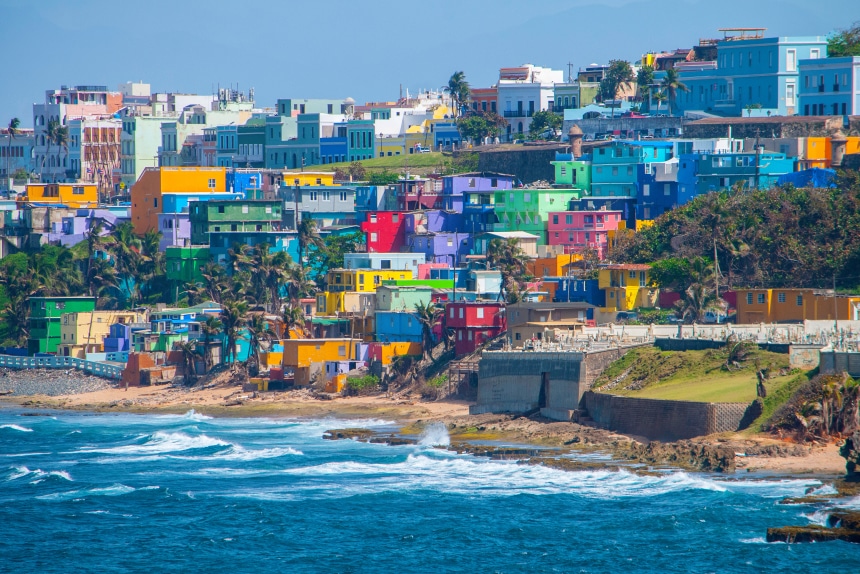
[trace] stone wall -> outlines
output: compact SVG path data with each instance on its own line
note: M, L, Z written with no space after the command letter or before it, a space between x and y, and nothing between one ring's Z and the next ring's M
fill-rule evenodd
M539 180L553 182L555 177L554 167L550 162L554 161L556 152L565 152L569 146L556 144L534 146L524 145L502 146L479 152L479 158L478 171L492 172L515 175L524 185Z
M695 350L718 349L725 346L725 340L695 339L682 339L656 338L653 344L662 351L688 351Z
M821 345L793 344L789 346L789 364L791 368L813 369L819 366Z
M705 403L624 397L587 391L583 397L583 402L589 416L601 427L617 432L642 436L651 440L672 441L686 439L715 433L740 430L741 422L750 405L745 403Z
M832 374L846 372L852 377L856 378L860 376L860 353L856 352L836 351L829 350L820 352L820 372L823 374Z
M785 117L776 116L768 118L712 118L686 123L684 130L684 138L726 138L731 125L733 138L754 138L758 137L773 138L814 137L830 136L838 129L842 129L848 135L857 135L860 131L860 116L849 117L849 126L846 131L843 127L843 118L839 116L813 116L803 117L799 116Z

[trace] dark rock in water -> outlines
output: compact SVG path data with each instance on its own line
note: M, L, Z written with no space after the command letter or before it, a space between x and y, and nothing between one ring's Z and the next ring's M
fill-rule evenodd
M860 543L860 530L843 528L829 528L817 525L811 525L807 526L794 526L774 528L768 528L766 538L767 542L805 543L812 542L822 542L840 540L855 543Z
M707 472L733 472L735 468L735 455L732 448L682 441L675 443L662 443L654 441L645 445L633 443L615 453L629 459L652 465L665 465L676 466L691 470Z
M374 444L385 444L391 446L413 445L417 444L417 440L408 438L400 437L393 435L387 436L376 436L367 441L368 442Z
M783 505L821 505L827 503L828 499L822 496L806 496L804 497L789 497L778 501L778 504Z
M358 428L347 428L343 429L335 429L324 431L322 438L326 440L347 440L352 439L367 442L376 436L376 432L370 429Z
M860 481L860 428L854 430L853 434L847 437L840 448L839 453L842 457L846 459L846 478L850 480Z
M834 512L828 516L827 523L828 527L846 529L860 531L860 512L842 511Z

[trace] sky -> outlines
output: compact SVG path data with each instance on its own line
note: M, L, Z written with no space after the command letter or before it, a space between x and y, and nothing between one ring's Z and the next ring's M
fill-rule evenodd
M0 59L0 126L17 116L23 127L32 127L32 103L44 101L44 91L66 85L105 85L115 91L120 83L143 80L156 92L213 93L213 86L254 87L258 107L274 106L277 98L353 98L358 102L396 100L401 90L436 89L446 84L453 71L463 70L472 87L488 87L496 82L499 68L527 63L566 71L614 59L636 61L643 53L693 46L701 38L718 38L720 27L767 27L767 36L825 36L860 19L860 1L832 0L822 4L805 0L429 0L420 3L407 0L258 0L249 3L232 0L144 0L0 0L0 38L4 47Z

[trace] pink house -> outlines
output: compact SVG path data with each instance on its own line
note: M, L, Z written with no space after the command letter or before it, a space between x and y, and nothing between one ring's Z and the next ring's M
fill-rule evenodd
M605 257L608 244L608 232L617 230L622 220L622 211L574 211L550 212L547 227L549 245L563 245L566 253L578 252L588 247L596 249L601 260Z

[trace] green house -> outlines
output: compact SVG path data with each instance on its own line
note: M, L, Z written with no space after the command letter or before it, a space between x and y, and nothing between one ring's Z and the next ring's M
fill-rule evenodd
M394 280L386 280L381 283L387 286L412 287L429 287L433 289L452 290L454 286L454 280L436 279L396 279Z
M165 256L166 260L166 271L167 279L181 283L190 283L203 282L202 269L210 260L210 252L208 246L190 246L188 247L167 247Z
M493 231L521 231L538 236L538 245L545 245L547 241L546 233L549 212L566 211L571 200L579 199L583 194L582 190L570 188L566 189L547 188L543 189L535 189L520 188L495 192L495 213L499 223L493 224Z
M62 315L66 313L90 312L95 310L96 298L90 297L29 297L30 310L29 325L28 354L32 356L38 353L56 353L58 346L61 342L61 327Z
M583 195L591 195L591 162L571 159L558 159L550 163L554 166L555 174L555 185L580 190Z
M214 232L236 233L237 238L250 232L259 233L263 232L280 231L282 226L282 200L214 200L206 202L194 202L190 204L189 218L191 226L191 241L193 245L209 245L209 233Z
M376 311L413 311L416 305L428 305L432 300L432 296L434 288L427 286L411 286L389 285L384 284L376 288Z

